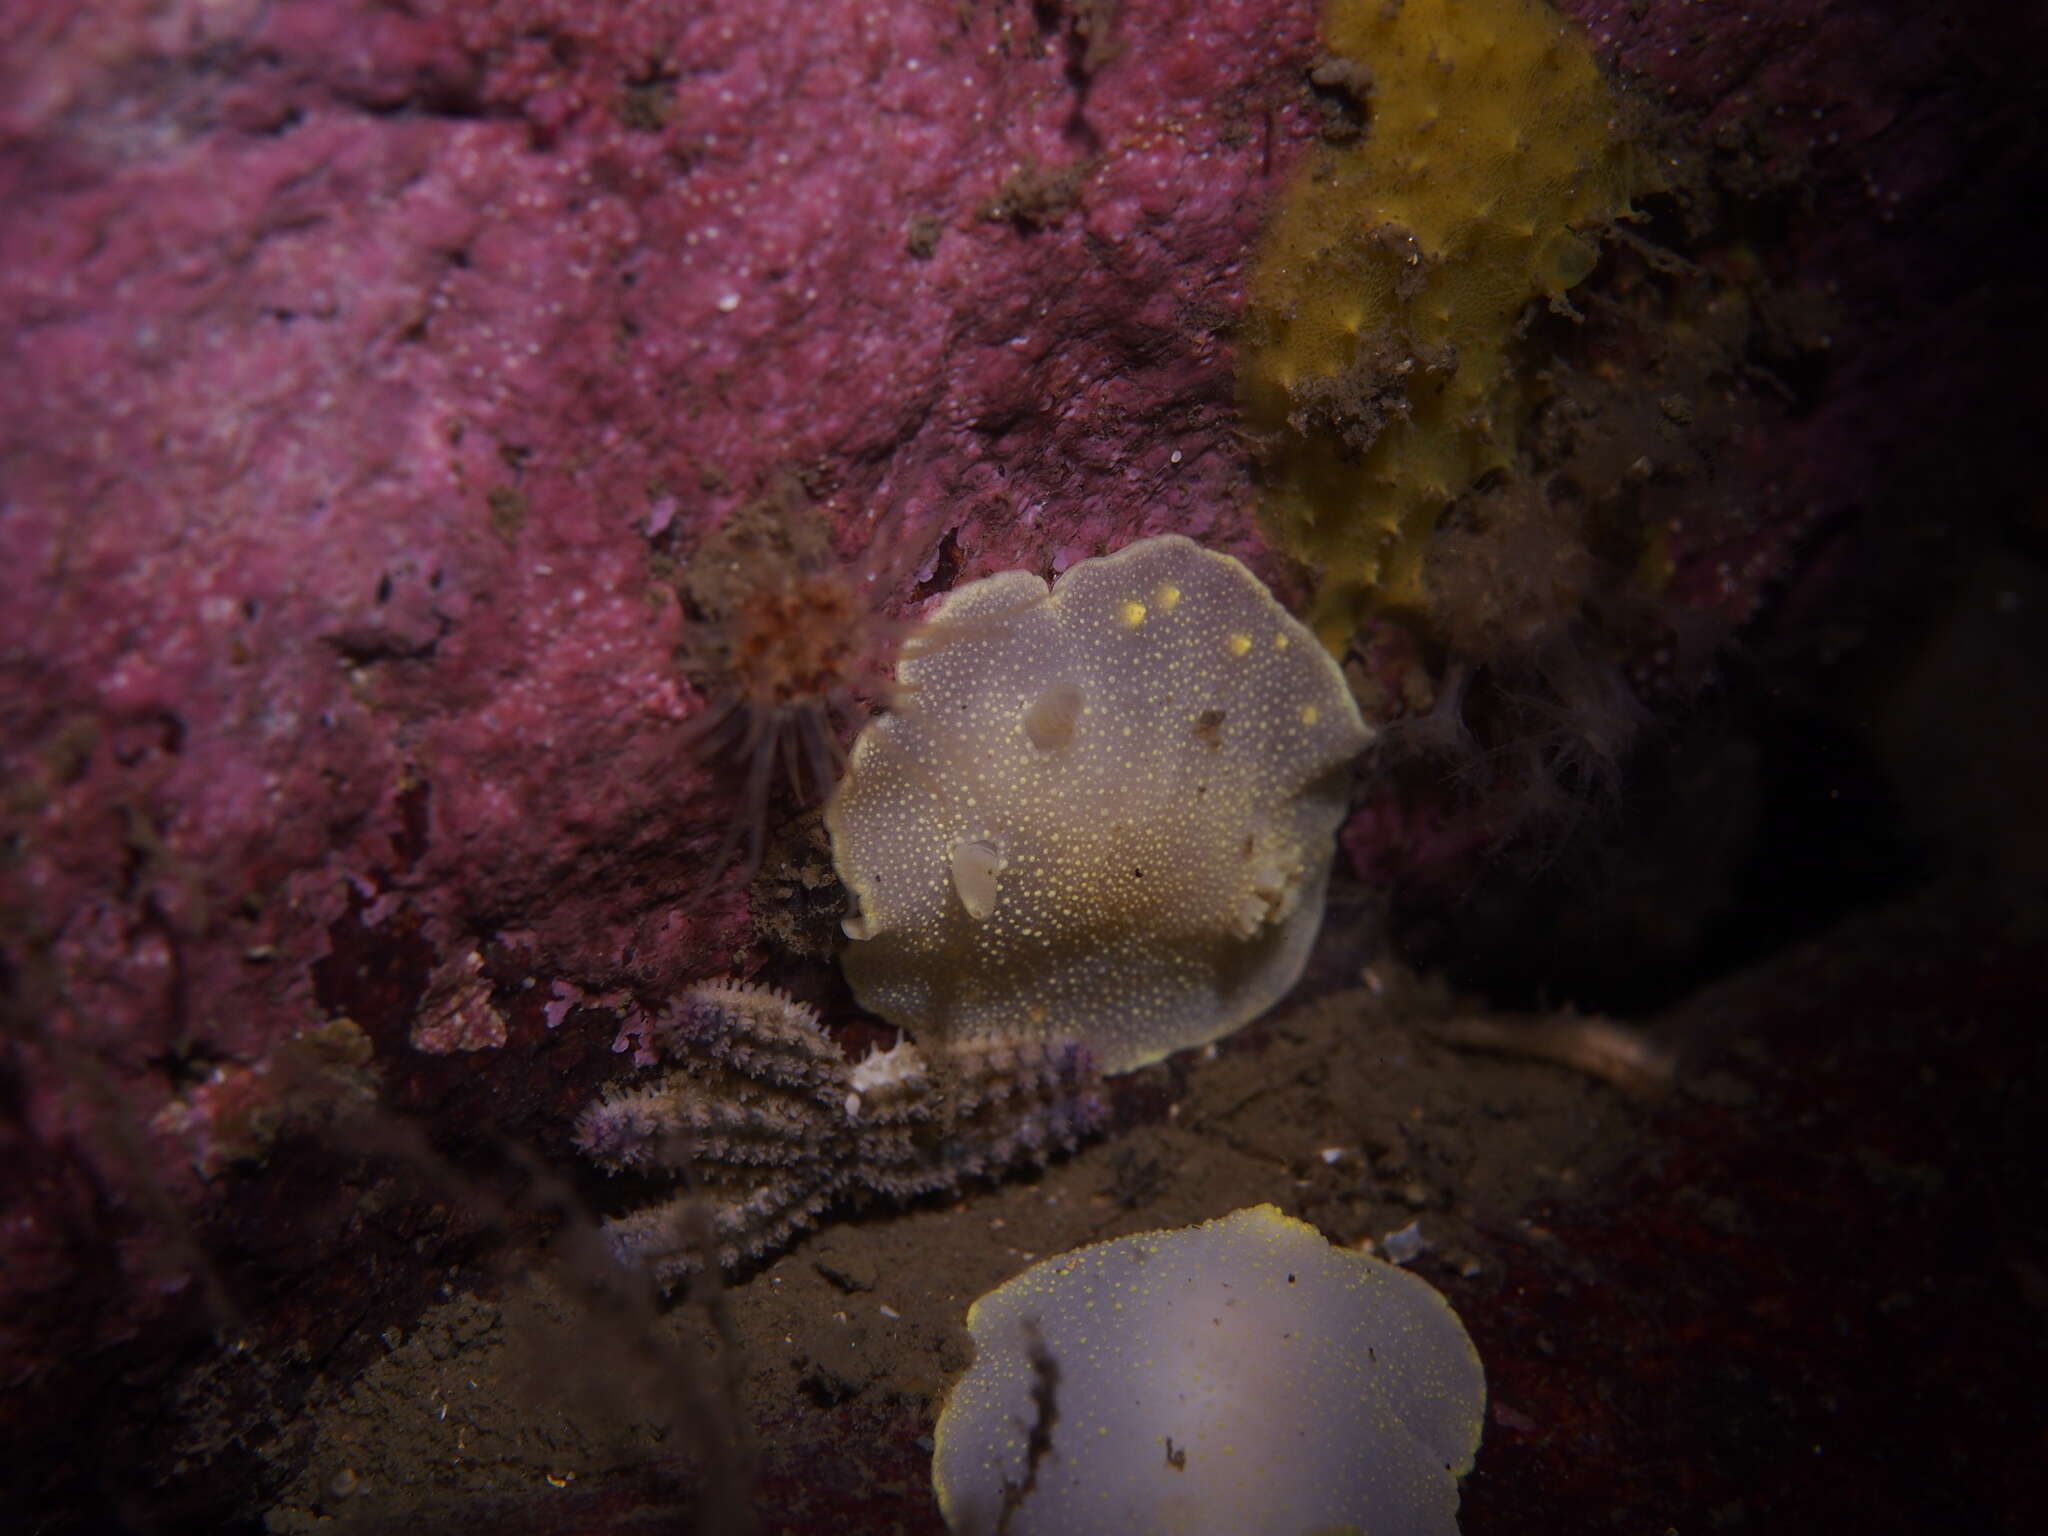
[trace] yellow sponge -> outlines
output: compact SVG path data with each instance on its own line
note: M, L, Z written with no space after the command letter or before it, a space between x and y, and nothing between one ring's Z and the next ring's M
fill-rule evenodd
M1241 388L1247 424L1275 444L1268 522L1282 545L1324 574L1315 620L1325 642L1339 648L1369 604L1419 605L1422 544L1444 507L1488 471L1508 467L1534 394L1515 343L1532 300L1559 300L1594 267L1598 234L1654 184L1652 166L1619 126L1617 101L1584 44L1559 16L1532 0L1332 0L1323 31L1331 59L1318 73L1363 99L1366 129L1355 144L1320 146L1279 209L1251 274Z

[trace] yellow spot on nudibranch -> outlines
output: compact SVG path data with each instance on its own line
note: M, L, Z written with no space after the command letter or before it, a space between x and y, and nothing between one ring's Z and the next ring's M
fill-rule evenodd
M1287 649L1290 642L1288 636L1283 632L1276 632L1273 638L1273 646L1276 651L1283 651Z
M1230 636L1227 643L1228 649L1233 656L1241 657L1247 654L1251 648L1252 643L1249 636L1241 633L1235 633Z
M1182 595L1180 589L1176 586L1168 584L1161 587L1156 595L1156 600L1162 612L1170 613L1177 607Z
M1313 705L1304 705L1300 712L1300 718L1303 725L1312 726L1316 724L1320 718L1319 710Z
M1148 610L1144 604L1136 600L1128 600L1123 605L1120 611L1121 620L1127 628L1136 628L1146 620Z

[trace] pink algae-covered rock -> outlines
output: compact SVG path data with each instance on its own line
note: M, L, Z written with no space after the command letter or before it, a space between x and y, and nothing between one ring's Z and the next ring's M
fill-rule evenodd
M799 481L846 554L897 526L946 579L1022 564L1050 571L1143 534L1177 530L1277 571L1253 532L1225 344L1245 251L1310 122L1300 100L1311 10L1251 1L1122 13L864 3L378 5L374 4L15 5L0 32L0 532L6 981L20 1005L9 1053L23 1117L8 1147L52 1169L0 1195L0 1314L95 1263L67 1236L91 1182L111 1235L145 1234L120 1261L174 1291L181 1265L153 1253L146 1216L191 1203L231 1137L209 1106L257 1091L270 1056L339 1012L359 1015L391 1097L421 1104L470 1077L498 1082L490 1125L560 1133L570 1092L533 1064L537 1042L558 1026L602 1057L617 1021L577 1015L747 960L740 882L708 878L736 787L685 748L698 699L674 661L685 622L660 570L741 505ZM0 1338L0 1377L48 1351L23 1328Z

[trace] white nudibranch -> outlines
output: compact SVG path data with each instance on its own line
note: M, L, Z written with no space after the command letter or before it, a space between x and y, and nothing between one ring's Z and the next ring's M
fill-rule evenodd
M1087 1043L1104 1072L1125 1071L1228 1033L1271 1007L1298 979L1321 919L1335 833L1346 809L1350 763L1372 738L1336 664L1242 563L1170 535L1072 566L1052 588L1031 572L1009 571L955 589L903 650L896 707L864 728L826 813L838 873L855 900L843 966L860 1004L923 1039L1067 1038Z
M950 1390L936 1428L933 1478L942 1513L955 1536L1298 1536L1304 1532L1369 1531L1378 1536L1456 1536L1459 1480L1474 1464L1487 1401L1481 1360L1446 1300L1419 1276L1329 1243L1311 1226L1264 1204L1188 1229L1137 1234L1045 1259L974 1303L967 1316L976 1358Z

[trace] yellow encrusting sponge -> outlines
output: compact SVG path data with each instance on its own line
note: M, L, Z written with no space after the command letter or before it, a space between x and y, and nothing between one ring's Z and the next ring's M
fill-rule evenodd
M1366 130L1355 143L1319 147L1278 210L1251 274L1241 392L1247 424L1272 444L1268 523L1284 547L1324 574L1315 621L1326 643L1340 645L1371 602L1419 606L1422 545L1444 507L1488 471L1509 467L1534 391L1516 357L1518 333L1531 301L1558 301L1594 267L1599 233L1655 185L1653 166L1619 126L1617 100L1579 36L1539 0L1332 0L1324 25L1325 46L1366 101Z

